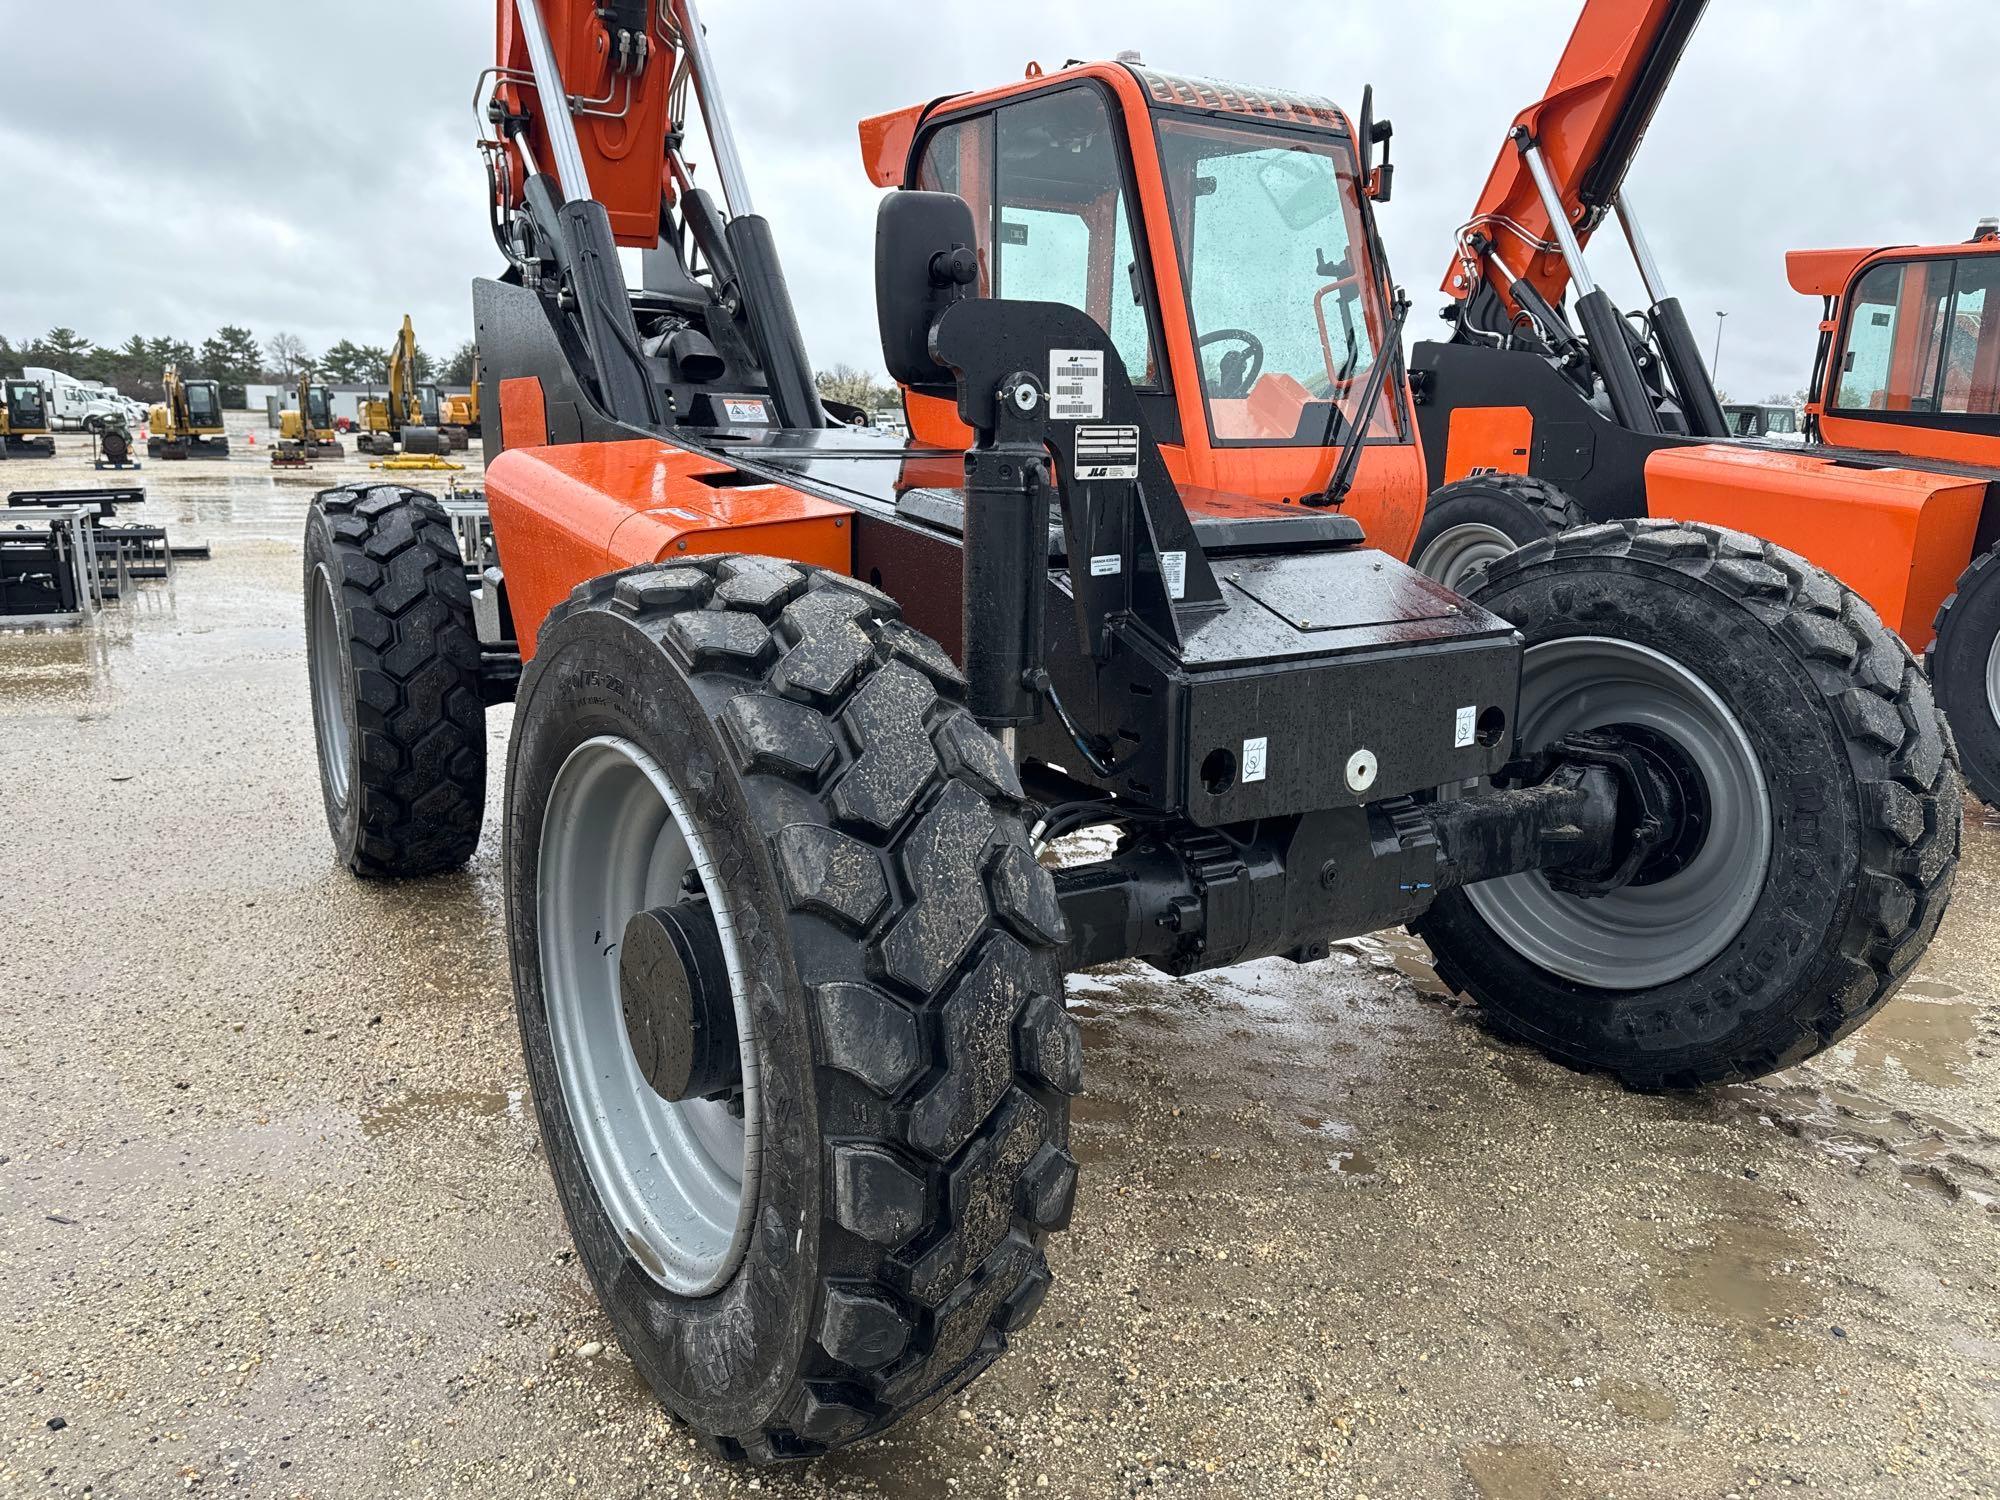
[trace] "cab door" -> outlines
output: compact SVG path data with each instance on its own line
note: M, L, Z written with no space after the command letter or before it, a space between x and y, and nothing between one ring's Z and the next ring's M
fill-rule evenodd
M1024 93L976 111L941 117L919 140L911 187L958 194L973 208L984 296L1058 302L1084 311L1103 328L1125 367L1151 431L1177 481L1186 479L1181 424L1158 334L1158 304L1136 214L1130 160L1117 105L1102 85L1086 78ZM913 437L939 446L962 447L972 440L949 401L912 392L907 399Z

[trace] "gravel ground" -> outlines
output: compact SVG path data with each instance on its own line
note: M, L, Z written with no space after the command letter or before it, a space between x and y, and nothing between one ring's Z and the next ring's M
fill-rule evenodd
M216 553L114 609L87 633L0 634L0 1495L168 1496L693 1495L1079 1496L1898 1497L2000 1494L2000 1085L1999 822L1971 826L1958 900L1918 979L1855 1041L1767 1082L1692 1098L1640 1098L1493 1041L1442 996L1417 944L1398 935L1344 944L1323 964L1258 963L1176 984L1134 967L1073 977L1069 1001L1088 1038L1077 1226L1051 1246L1057 1289L1008 1357L958 1401L882 1441L800 1469L761 1473L715 1467L660 1413L618 1349L572 1256L527 1106L505 972L495 836L463 875L401 887L364 886L333 867L318 801L300 631L298 533L310 489L365 470L355 461L276 478L257 455L147 466L148 515ZM72 439L53 464L7 463L4 484L91 482ZM507 711L493 714L496 796Z

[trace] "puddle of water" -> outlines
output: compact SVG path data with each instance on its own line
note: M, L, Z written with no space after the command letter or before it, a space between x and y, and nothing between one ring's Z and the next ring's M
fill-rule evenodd
M1381 972L1401 974L1420 995L1452 1001L1455 997L1436 975L1427 945L1399 927L1334 943L1335 957L1355 957Z
M1877 1074L1898 1073L1932 1088L1947 1089L1967 1082L1967 1058L1978 1033L1979 1003L1952 986L1935 981L1912 981L1848 1041L1856 1066Z
M1672 1309L1704 1323L1718 1323L1761 1332L1777 1320L1802 1318L1818 1304L1818 1295L1804 1280L1800 1268L1818 1259L1818 1247L1804 1233L1777 1219L1753 1211L1710 1221L1702 1227L1708 1242L1687 1250L1672 1246L1653 1253L1661 1269L1661 1298Z
M1599 1381L1597 1393L1623 1417L1652 1424L1662 1424L1672 1421L1677 1414L1676 1404L1666 1392L1654 1387L1631 1381L1607 1379Z
M379 1139L433 1121L442 1116L459 1116L520 1118L526 1099L522 1087L482 1089L433 1089L412 1091L362 1111L360 1120L363 1136Z
M1348 1122L1311 1114L1301 1114L1296 1117L1299 1125L1312 1135L1334 1146L1326 1158L1328 1166L1335 1174L1346 1177L1368 1178L1377 1175L1380 1169L1374 1158L1350 1144L1358 1134L1357 1128Z
M1479 1496L1486 1500L1545 1500L1576 1484L1567 1458L1561 1450L1544 1443L1491 1443L1468 1448L1461 1452L1461 1461Z

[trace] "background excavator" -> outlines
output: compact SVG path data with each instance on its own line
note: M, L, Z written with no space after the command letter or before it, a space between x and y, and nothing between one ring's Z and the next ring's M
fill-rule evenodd
M229 450L222 411L219 382L211 379L183 379L176 364L167 365L162 376L162 401L149 408L147 453L151 458L175 460L197 457L227 458Z
M314 381L310 369L301 368L297 378L294 406L280 412L279 441L271 446L271 464L276 467L299 467L319 458L338 459L345 453L332 417L330 394L325 386Z
M472 362L469 393L442 394L439 415L440 425L448 432L460 433L467 439L482 435L479 396L479 361L475 350ZM469 441L460 441L455 444L461 448L469 446Z
M11 457L48 457L54 454L54 439L50 429L47 394L38 381L10 378L0 381L0 459Z
M1582 522L1652 515L1722 524L1789 546L1853 586L1915 651L1924 651L1962 751L1968 783L1985 802L2000 803L2000 588L1991 551L2000 538L2000 314L1986 315L1986 291L2000 269L1992 240L1920 250L1811 252L1789 258L1794 287L1829 299L1808 405L1812 442L1736 442L1680 305L1668 292L1623 180L1707 0L1587 0L1545 96L1516 118L1447 268L1449 339L1414 348L1418 425L1434 483L1413 559L1430 576L1457 583L1504 552ZM1637 265L1650 306L1628 318L1593 279L1585 256L1596 231L1615 215Z
M1428 484L1373 207L1390 186L1380 130L1321 99L1098 61L867 121L863 154L883 185L874 281L884 360L920 425L962 453L840 425L820 401L768 223L756 213L693 0L499 0L498 54L480 93L499 276L474 283L490 527L471 556L436 498L384 483L325 490L308 508L303 585L311 697L328 833L356 874L410 878L463 865L484 824L488 704L512 699L501 874L517 1013L546 1160L583 1265L637 1371L715 1453L753 1462L811 1458L935 1406L997 1359L1049 1290L1046 1243L1073 1211L1068 1101L1082 1088L1081 1036L1061 1004L1064 971L1136 958L1175 975L1256 958L1318 959L1332 937L1410 922L1489 1020L1566 1061L1659 1089L1751 1076L1805 1058L1865 1021L1918 961L1949 899L1961 821L1952 751L1918 665L1851 592L1789 553L1738 533L1658 520L1600 527L1498 561L1461 597L1365 542L1358 514L1406 549ZM1088 826L1110 832L1102 858L1050 872L1038 846ZM697 102L719 198L691 160Z
M367 398L361 405L357 446L363 454L390 456L400 447L405 453L435 455L444 453L452 446L436 425L435 388L432 386L433 411L427 419L416 377L417 343L410 316L406 315L392 344L387 367L387 399Z

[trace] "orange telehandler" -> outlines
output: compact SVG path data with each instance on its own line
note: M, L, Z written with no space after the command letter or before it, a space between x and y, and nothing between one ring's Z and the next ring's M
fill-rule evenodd
M2000 316L1984 317L1986 290L2000 275L1994 240L1918 250L1809 252L1790 257L1793 286L1828 300L1809 404L1809 445L1735 441L1679 303L1668 294L1623 182L1645 130L1705 7L1706 0L1587 0L1545 96L1517 117L1447 268L1449 339L1413 350L1418 426L1434 483L1413 559L1426 574L1455 584L1504 551L1585 521L1660 516L1726 525L1790 547L1850 584L1915 651L1927 649L1938 700L1953 723L1972 790L2000 804L2000 569L1991 554L2000 537ZM1651 303L1640 318L1625 317L1593 278L1584 254L1597 230L1616 215Z
M327 822L340 860L361 876L427 875L463 864L479 840L486 787L486 704L512 698L502 869L515 1000L546 1157L582 1261L640 1374L716 1453L761 1462L822 1454L940 1402L994 1361L1047 1294L1046 1239L1073 1211L1068 1101L1082 1088L1081 1037L1062 1005L1064 971L1135 958L1175 975L1261 957L1315 960L1336 936L1410 922L1495 1024L1567 1061L1657 1089L1753 1076L1812 1055L1871 1016L1919 959L1947 903L1957 861L1960 787L1923 672L1853 593L1777 546L1705 526L1627 520L1501 558L1462 597L1364 542L1359 513L1406 545L1427 485L1399 351L1400 309L1373 224L1378 134L1319 98L1228 88L1124 63L1088 63L868 122L862 140L882 180L874 280L884 359L924 430L964 441L964 453L837 424L820 403L768 224L756 214L693 0L500 0L497 67L484 94L495 245L506 271L474 285L490 527L471 556L435 498L385 483L326 490L308 510L304 574L309 676ZM1051 872L1040 849L1085 826L1114 832L1101 858ZM722 196L712 197L688 158L696 102ZM1244 254L1267 279L1254 302L1230 290ZM628 290L619 247L640 250L641 285Z

